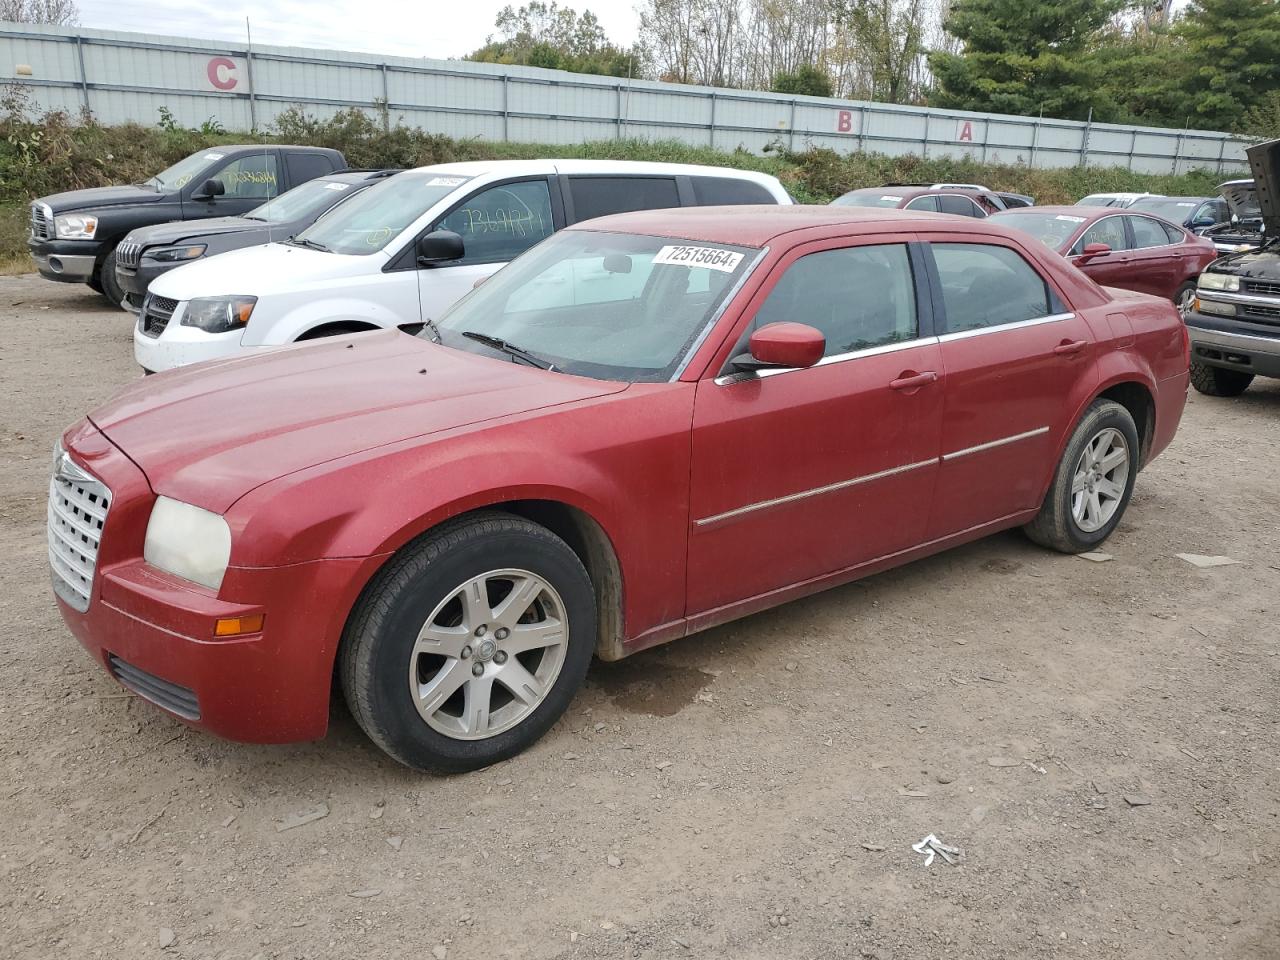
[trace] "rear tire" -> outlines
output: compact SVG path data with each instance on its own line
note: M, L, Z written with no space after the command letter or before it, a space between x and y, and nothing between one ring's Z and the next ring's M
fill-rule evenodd
M1235 397L1243 393L1255 378L1253 374L1211 366L1192 360L1190 367L1190 375L1191 383L1197 391L1205 395L1217 397Z
M492 511L447 523L410 544L378 574L355 608L345 629L338 663L342 689L353 716L374 743L399 762L423 771L460 772L484 767L520 753L545 734L567 708L585 676L595 647L596 623L594 593L585 567L565 542L545 528L514 516Z
M1128 410L1113 401L1098 398L1086 410L1068 442L1040 511L1034 520L1023 528L1028 537L1039 545L1065 553L1079 553L1091 550L1106 540L1120 520L1131 497L1140 458L1140 441L1134 420Z
M117 307L121 307L124 296L124 292L116 277L116 251L113 247L103 261L97 273L98 291L108 302Z

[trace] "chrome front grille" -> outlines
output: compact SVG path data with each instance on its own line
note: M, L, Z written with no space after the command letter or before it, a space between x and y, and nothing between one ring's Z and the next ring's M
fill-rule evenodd
M52 224L43 205L38 203L32 203L30 210L30 227L32 239L50 239L52 235Z
M159 337L167 326L179 302L172 299L148 294L144 300L140 311L138 324L139 330L143 335L155 338Z
M1280 297L1280 281L1244 279L1242 282L1242 292L1256 295Z
M1280 323L1280 305L1274 306L1266 306L1258 304L1240 305L1240 314L1243 319L1253 319L1270 324Z
M79 468L64 454L59 455L55 473L50 484L47 515L48 549L54 592L76 611L83 612L89 608L102 532L110 505L111 494L106 485Z
M126 238L116 247L116 262L118 266L127 270L136 270L139 266L143 248L142 243L131 241Z

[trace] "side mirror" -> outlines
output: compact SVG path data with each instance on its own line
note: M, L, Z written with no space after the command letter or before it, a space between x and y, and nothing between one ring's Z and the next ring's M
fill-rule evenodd
M751 334L749 342L749 354L740 355L732 360L733 365L741 370L749 370L775 368L806 368L815 365L822 357L825 351L825 336L813 326L792 322L770 323Z
M1086 245L1076 259L1081 263L1085 263L1111 252L1111 248L1107 243L1095 242Z
M461 236L454 232L446 230L436 230L419 237L416 243L416 259L419 266L431 266L460 259L464 256L464 242Z
M225 185L222 181L215 179L208 179L202 184L193 195L192 200L211 200L218 196L224 195L226 191Z

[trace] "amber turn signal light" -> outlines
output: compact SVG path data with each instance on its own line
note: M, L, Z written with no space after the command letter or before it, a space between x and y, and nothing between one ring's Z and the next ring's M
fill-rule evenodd
M229 637L262 632L265 617L262 613L249 616L230 618L221 618L216 621L214 633L216 637Z

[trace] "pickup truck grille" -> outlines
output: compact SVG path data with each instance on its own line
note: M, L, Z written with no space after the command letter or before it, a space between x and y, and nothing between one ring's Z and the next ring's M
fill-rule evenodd
M1246 279L1242 281L1242 292L1256 295L1280 297L1280 281L1256 280Z
M144 300L139 314L138 329L143 335L157 339L164 331L180 301L148 294Z
M46 214L42 205L38 203L32 203L30 210L30 227L32 239L50 239L53 234L53 226Z
M105 484L86 473L63 455L50 484L47 515L48 552L54 592L76 611L83 612L89 608L100 542L112 495Z
M1256 304L1247 304L1240 307L1242 319L1250 319L1269 324L1280 324L1280 303L1276 306L1268 306Z
M140 242L126 240L117 245L116 252L116 265L127 270L136 270L139 266L143 248Z

